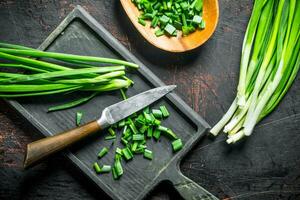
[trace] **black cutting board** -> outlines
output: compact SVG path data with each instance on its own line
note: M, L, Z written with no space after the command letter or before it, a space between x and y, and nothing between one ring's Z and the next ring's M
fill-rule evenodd
M166 105L170 113L170 117L163 122L164 125L171 128L183 141L184 145L183 149L177 153L173 153L169 138L162 137L158 142L151 140L147 141L147 147L153 151L154 157L153 161L145 160L142 155L135 156L133 160L127 163L123 162L124 173L120 180L114 181L111 174L97 175L92 168L93 163L97 160L97 153L104 147L110 147L111 151L103 158L99 162L103 164L112 164L114 155L114 150L117 146L121 146L118 140L114 143L103 138L108 134L102 132L77 144L68 150L64 151L67 157L85 174L103 190L114 199L122 199L126 200L141 199L145 197L154 187L162 181L170 181L181 195L186 199L217 199L191 180L186 177L180 172L179 165L181 159L204 134L209 126L204 120L187 105L173 92L151 106L156 108L160 105ZM124 59L139 64L140 68L136 71L129 72L127 76L134 80L135 84L127 91L129 97L152 88L164 85L162 81L156 76L124 47L93 18L81 7L77 6L55 30L50 35L43 43L39 49L50 51ZM117 91L99 95L84 105L71 109L51 113L47 113L47 109L52 106L64 103L86 94L81 93L61 95L55 95L43 97L25 98L15 101L8 101L14 108L32 124L45 136L53 135L74 127L75 125L75 115L77 111L82 111L84 115L82 122L84 123L98 118L104 108L114 103L121 101L120 93Z

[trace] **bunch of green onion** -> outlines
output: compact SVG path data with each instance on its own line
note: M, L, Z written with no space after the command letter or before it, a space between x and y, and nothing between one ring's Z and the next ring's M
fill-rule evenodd
M46 95L79 91L87 91L93 93L88 96L66 104L57 106L49 109L49 111L59 110L76 106L89 100L101 92L110 91L127 88L134 82L125 76L125 67L138 68L136 64L121 60L109 58L86 56L42 51L22 46L4 43L0 43L0 72L0 97L9 98ZM24 69L27 73L8 72L9 68ZM97 66L97 64L105 64L108 66ZM39 60L40 58L47 59L47 61ZM64 64L57 64L57 61Z
M253 10L246 32L242 49L239 83L237 91L237 95L229 109L223 117L210 131L215 137L224 126L224 132L228 134L227 143L235 143L245 136L250 136L256 124L272 111L277 106L292 84L296 76L300 66L300 0L255 0Z
M145 26L146 24L145 20L150 20L151 22L150 26L153 28L160 27L154 32L157 37L164 35L171 36L177 36L177 30L180 30L184 36L189 34L199 29L205 29L205 22L202 17L203 15L203 0L140 0L132 0L132 1L142 13L139 17L138 21L141 25Z
M142 154L145 159L151 160L155 157L152 151L147 145L146 140L153 138L157 141L160 139L161 135L165 136L172 140L172 146L174 153L182 149L183 145L182 141L178 137L171 129L166 127L162 125L162 120L170 116L166 106L162 105L159 109L154 109L150 110L149 107L145 108L142 112L136 113L114 125L108 129L109 135L104 138L107 140L116 140L116 131L120 131L122 135L120 141L122 143L122 147L117 147L115 150L114 162L113 162L112 166L102 162L101 158L102 158L108 153L109 149L106 147L104 147L99 151L98 156L102 164L99 164L99 161L93 163L93 167L96 173L99 174L107 173L111 171L114 179L119 179L123 174L122 160L125 160L127 162L131 161L135 155Z

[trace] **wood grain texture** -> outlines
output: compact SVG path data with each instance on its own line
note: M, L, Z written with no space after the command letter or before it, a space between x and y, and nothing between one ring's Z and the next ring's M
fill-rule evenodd
M155 31L159 29L154 29L150 27L150 22L146 21L146 26L142 26L142 25L138 23L138 19L141 14L137 7L133 4L131 0L120 0L121 3L124 9L128 16L128 17L136 28L147 41L158 48L171 52L183 52L188 51L194 49L198 47L207 41L212 35L216 28L218 22L219 16L219 9L218 0L203 0L203 18L206 23L206 26L204 30L197 30L193 33L192 33L187 36L182 36L181 32L175 37L169 37L165 35L158 37L155 36Z
M32 166L37 163L49 156L57 152L62 150L96 132L101 130L101 128L98 123L97 121L93 121L81 126L62 133L60 133L57 135L48 137L32 142L27 145L27 150L25 154L24 167L25 168Z
M26 0L22 1L12 0L2 0L0 4L0 40L37 47L68 13L73 9L75 5L80 4L86 9L107 29L132 52L168 84L178 84L177 93L211 124L217 122L233 100L236 90L239 68L240 53L243 37L252 7L252 1L238 0L234 1L220 0L220 19L216 32L210 40L198 49L184 54L173 54L161 51L149 44L135 29L124 12L118 1L104 0L99 1L75 0L51 1ZM251 137L243 143L232 147L226 146L222 135L214 140L207 138L201 141L183 161L181 167L184 174L217 196L222 199L279 200L284 199L295 200L300 199L300 146L299 142L300 124L300 80L298 75L293 86L277 109L273 113L260 123ZM36 131L19 117L4 102L0 100L0 176L0 199L100 199L109 199L103 193L94 187L62 158L58 155L45 163L27 172L22 171L23 156L26 144L39 138L30 134ZM153 199L179 199L169 183L163 183L154 190L148 198Z

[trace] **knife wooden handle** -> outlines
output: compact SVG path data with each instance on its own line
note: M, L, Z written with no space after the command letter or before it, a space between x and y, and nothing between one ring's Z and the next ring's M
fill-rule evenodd
M86 137L91 134L101 130L101 128L97 121L92 121L92 122L62 133L57 135L48 137L31 143L27 145L27 148L24 163L24 168L27 168L35 164L39 161L48 156L63 149L80 140Z

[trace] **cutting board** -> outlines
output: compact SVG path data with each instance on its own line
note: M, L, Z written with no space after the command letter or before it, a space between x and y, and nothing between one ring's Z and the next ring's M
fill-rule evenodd
M156 108L160 105L166 105L170 113L170 117L164 120L163 124L173 130L182 140L184 144L183 149L177 153L173 153L171 143L169 139L163 137L158 141L151 140L147 142L148 148L152 150L154 155L154 159L150 161L144 159L142 155L138 155L134 157L133 161L127 162L123 162L124 174L119 180L113 180L112 175L110 174L97 175L93 170L92 166L95 161L105 164L112 164L114 155L114 149L120 145L118 136L116 143L103 139L108 134L103 131L79 143L63 152L66 156L83 173L101 189L114 199L122 199L127 200L142 199L157 185L163 181L170 181L184 199L218 199L180 172L179 163L184 156L205 133L209 126L205 121L173 92L150 106ZM123 59L136 63L141 67L137 70L128 72L128 77L135 82L134 86L129 89L127 93L129 97L152 88L164 85L164 83L122 45L90 15L82 8L82 7L77 6L50 35L41 45L38 49L49 51L106 57ZM85 93L78 93L62 95L55 95L43 97L25 98L7 102L41 132L45 137L57 134L68 129L74 128L76 112L80 111L84 113L82 123L97 119L105 107L122 100L119 91L115 91L101 94L85 104L68 110L47 113L47 109L52 106L61 104L86 95ZM104 147L108 147L111 149L107 155L101 161L97 160L97 153Z

